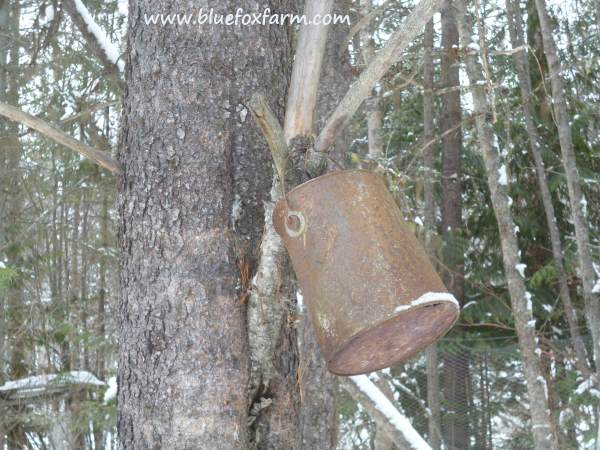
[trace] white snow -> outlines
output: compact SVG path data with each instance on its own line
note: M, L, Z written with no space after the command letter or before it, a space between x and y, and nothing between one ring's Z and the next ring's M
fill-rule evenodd
M118 0L117 5L119 14L120 14L124 16L128 16L128 0Z
M52 5L46 5L44 13L46 22L51 22L54 18L54 6Z
M108 387L104 394L103 398L104 404L108 403L112 399L116 398L117 394L117 384L116 377L111 377L108 381Z
M498 170L498 183L501 185L506 186L508 183L507 173L506 166L503 164Z
M583 382L576 388L574 392L579 395L581 395L586 392L593 388L594 384L594 381L591 377Z
M351 376L350 378L357 386L357 387L373 401L376 407L403 436L411 447L415 450L430 450L432 449L413 427L408 419L401 414L398 410L383 393L378 389L374 383L370 381L366 375Z
M478 302L474 301L469 301L468 303L464 305L462 309L464 310L465 309L470 306L474 305Z
M594 270L596 273L597 279L595 284L593 288L592 289L592 293L596 294L600 293L600 267L597 263L592 263Z
M542 304L542 308L546 311L550 313L553 311L553 306L548 304Z
M507 196L508 203L509 209L513 204L513 199L509 196Z
M446 302L454 304L458 310L461 307L455 297L451 294L446 292L439 293L433 292L427 292L416 299L411 301L409 304L400 305L395 308L394 313L405 311L417 306L430 303L435 303Z
M582 196L580 203L582 210L582 214L585 216L587 216L587 204L588 204L586 199L585 196Z
M476 42L471 42L468 46L468 48L474 51L479 52L480 50L480 48L479 44L475 43Z
M515 265L515 269L518 271L521 276L521 277L525 278L525 270L527 266L527 265L523 263L520 263Z
M533 319L527 322L528 327L533 328L535 328L536 322L536 321L537 320Z
M424 224L422 220L419 216L416 216L414 220L414 222L418 225L422 227L423 225L424 227Z
M231 214L231 219L233 228L235 229L236 223L239 219L241 215L242 209L242 204L240 196L236 193L233 203L232 201Z
M125 65L124 61L119 59L120 55L118 48L111 42L106 34L96 22L87 8L81 0L74 0L76 8L82 18L86 23L88 31L94 35L100 46L104 51L110 61L118 66L119 71L124 71Z
M296 293L297 304L297 308L300 312L304 310L304 305L302 292L298 290Z
M525 297L527 302L527 309L528 311L532 311L532 295L530 292L526 291L525 293Z
M49 374L33 376L7 382L0 387L0 392L5 391L25 391L29 393L43 392L50 385L82 384L100 386L106 385L89 372L85 371L71 371L57 374Z

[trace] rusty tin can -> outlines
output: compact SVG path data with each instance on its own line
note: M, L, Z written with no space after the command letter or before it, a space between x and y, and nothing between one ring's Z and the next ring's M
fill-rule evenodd
M340 375L354 375L378 370L403 361L421 351L447 332L458 317L459 305L440 280L421 245L403 220L400 211L381 178L374 173L362 170L350 170L329 173L300 185L287 194L287 203L281 199L274 208L273 219L275 229L281 237L290 256L319 345L330 372Z

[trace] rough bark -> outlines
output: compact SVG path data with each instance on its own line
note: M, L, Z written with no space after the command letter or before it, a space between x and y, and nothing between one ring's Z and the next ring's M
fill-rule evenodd
M561 74L562 70L557 48L552 35L552 26L545 0L535 0L541 30L544 54L548 63L552 94L552 104L558 133L563 165L567 184L572 221L574 226L580 274L582 282L584 302L587 322L591 332L593 344L593 356L598 370L600 360L600 295L593 293L596 277L593 269L589 235L589 229L583 206L585 201L580 184L569 120L569 114L564 85Z
M467 11L462 0L454 0L461 46L465 61L476 118L477 137L482 153L492 205L498 225L505 275L507 279L511 303L528 392L534 448L538 450L557 449L556 439L552 432L552 422L548 408L547 387L541 371L540 361L536 353L535 327L530 326L533 319L530 294L527 293L524 281L516 267L520 262L518 245L512 216L509 205L507 186L502 182L499 170L505 170L501 163L497 140L491 124L488 120L489 105L484 86L482 69L477 57L468 47L471 42L471 28L467 20Z
M249 445L248 420L249 363L245 313L243 275L253 274L255 252L264 226L263 201L267 200L272 177L270 156L256 127L243 104L252 92L269 90L274 100L272 107L281 115L289 71L290 41L286 27L235 27L220 26L186 27L146 25L143 13L174 10L185 11L188 6L184 1L134 0L130 3L121 159L123 167L119 199L121 266L119 397L119 439L123 449L247 449ZM204 2L196 6L228 13L240 7L249 12L258 6L252 1L227 1L209 5ZM290 376L295 379L295 354L284 351L276 355L278 364L289 368ZM270 429L267 438L285 430ZM270 9L290 8L277 2ZM286 443L281 448L294 448Z
M576 364L583 374L589 376L590 368L585 345L579 331L576 310L571 299L563 257L563 250L551 194L548 183L545 165L541 152L541 140L534 121L534 109L532 103L534 97L529 72L529 64L525 51L518 51L514 55L516 70L519 83L522 101L522 106L528 138L530 151L533 158L547 226L551 242L553 259L555 265L558 272L559 294L565 313L577 359ZM513 0L506 0L506 8L510 38L513 49L524 45L521 11L517 3Z

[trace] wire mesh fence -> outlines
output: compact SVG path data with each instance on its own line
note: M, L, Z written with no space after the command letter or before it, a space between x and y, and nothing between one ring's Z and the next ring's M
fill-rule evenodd
M432 433L438 434L442 449L453 450L475 449L480 450L504 449L517 450L533 448L526 385L517 343L514 337L479 337L470 339L444 338L437 343L437 363L439 391L428 403L427 354L423 354L400 366L379 373L372 378L380 378L379 383L384 381L391 387L396 405L411 421L415 429L430 442L436 441ZM538 340L542 365L548 387L548 396L554 427L561 449L594 449L599 445L600 393L591 380L584 377L576 370L569 339L550 340L541 335ZM341 432L339 448L350 449L375 449L376 428L359 405L347 398L341 402Z

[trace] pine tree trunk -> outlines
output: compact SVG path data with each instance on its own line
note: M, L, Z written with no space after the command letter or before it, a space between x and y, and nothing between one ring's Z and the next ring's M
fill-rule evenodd
M531 426L536 450L557 449L556 439L552 432L553 428L548 405L547 387L541 371L540 360L536 353L535 327L531 325L533 321L531 297L526 290L524 281L516 267L520 262L518 245L512 215L510 210L507 187L501 175L506 168L501 162L498 142L489 119L490 110L483 80L483 73L477 55L467 47L471 42L471 29L466 18L467 11L462 0L454 0L462 50L465 54L466 71L468 76L474 107L478 140L482 153L492 205L497 220L501 244L504 269L510 295L512 308L527 387L532 422Z
M232 27L222 26L182 27L145 24L144 14L168 11L185 11L189 5L185 1L133 0L129 6L128 44L121 159L124 169L119 188L121 271L119 397L119 439L123 449L248 449L249 363L243 288L246 278L239 269L254 271L256 252L264 226L263 202L268 198L272 178L271 159L263 139L243 104L256 91L270 91L275 112L282 114L291 58L290 40L287 27ZM279 428L271 428L265 438L281 448L296 449L297 405L287 404L287 415L280 415ZM276 364L295 382L297 362L294 342L279 342ZM219 12L254 11L256 3L225 1L216 6ZM292 10L290 5L277 3L270 10Z
M464 272L463 251L461 243L462 227L462 181L461 158L462 142L460 92L454 89L442 95L442 114L440 124L442 130L457 129L451 133L445 135L442 141L441 205L442 219L442 233L444 244L443 260L447 270L444 280L449 290L462 306L464 302ZM467 354L445 353L443 360L443 373L442 384L446 413L443 422L443 434L449 449L469 449L469 426L467 413L469 401L469 358ZM442 12L442 39L441 88L452 88L459 85L458 54L456 50L458 43L458 32L452 6L449 2Z
M541 140L534 122L534 112L532 103L533 95L529 71L529 65L525 50L515 53L516 70L521 92L523 111L530 149L535 165L536 173L552 247L553 260L558 272L559 294L565 313L577 359L577 367L586 375L590 375L590 368L584 343L579 332L576 310L571 300L563 258L563 249L551 195L548 183L545 166L541 152ZM513 49L524 45L521 12L515 0L506 0L506 7L510 37Z
M23 189L21 185L21 171L20 164L22 152L18 124L3 120L0 124L0 189L4 200L0 205L0 245L3 249L7 266L17 273L1 294L2 300L2 308L0 312L5 323L1 323L0 340L0 347L2 359L2 366L8 361L8 368L0 367L0 373L8 375L8 379L14 380L27 376L26 355L26 312L23 295L23 258L21 217L23 205ZM13 105L19 105L19 85L17 77L11 76L5 69L16 72L20 69L18 63L20 47L19 29L21 8L19 3L6 2L0 6L0 34L7 39L1 49L4 65L0 66L1 75L0 88L0 100ZM7 448L24 448L28 445L25 428L26 423L20 419L27 412L22 404L8 406L8 413L0 421L0 442L4 441L5 432Z
M591 332L593 344L593 356L598 368L600 360L600 296L592 292L596 279L594 272L590 250L589 229L584 210L585 201L580 184L569 120L569 115L564 85L561 75L562 71L557 48L552 35L552 27L545 0L535 0L542 36L544 52L548 63L552 93L552 102L558 134L569 197L572 221L574 226L576 239L580 274L582 280L584 301L587 321Z

